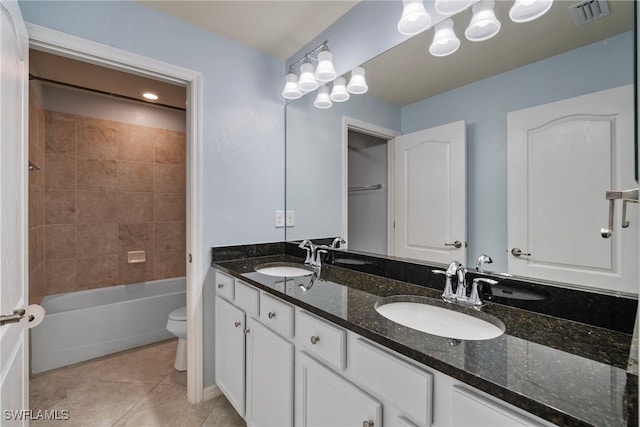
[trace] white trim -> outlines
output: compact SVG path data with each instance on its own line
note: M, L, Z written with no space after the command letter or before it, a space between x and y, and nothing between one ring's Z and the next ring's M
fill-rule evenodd
M205 401L210 400L217 397L222 394L222 392L216 384L209 386L204 389L204 399Z
M365 134L387 140L389 153L393 154L392 142L394 138L400 135L400 132L386 128L361 120L347 116L343 116L342 161L342 236L347 242L344 246L348 249L348 182L348 131L353 130ZM387 203L388 211L387 238L389 252L390 244L389 236L393 236L393 220L394 216L393 203L393 156L388 156L387 180L388 190L388 199Z
M185 259L187 274L187 333L189 338L187 342L188 363L187 378L187 396L190 403L202 402L204 398L203 381L203 333L202 310L202 287L204 279L202 271L203 260L202 241L202 115L202 74L194 71L109 46L32 24L27 24L30 41L30 47L58 55L172 83L185 86L187 91L187 228L186 233L187 257L192 254L192 263Z

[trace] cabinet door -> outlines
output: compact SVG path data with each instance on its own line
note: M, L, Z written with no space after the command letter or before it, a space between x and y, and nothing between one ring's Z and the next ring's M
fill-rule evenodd
M293 380L294 358L294 348L293 344L284 339L254 319L250 318L247 321L247 420L250 425L256 427L285 427L293 425L293 417L294 385Z
M303 352L298 353L296 381L296 425L304 427L347 426L363 426L366 421L373 426L381 426L382 414L382 404L367 394Z
M215 332L216 336L215 355L215 369L216 383L240 415L244 417L245 407L245 316L244 312L219 297L216 297L215 316Z

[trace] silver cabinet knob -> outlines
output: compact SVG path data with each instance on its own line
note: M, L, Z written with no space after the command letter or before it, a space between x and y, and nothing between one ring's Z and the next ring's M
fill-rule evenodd
M244 332L245 335L248 335L250 333L250 329L246 329Z
M511 253L513 256L517 257L524 256L528 256L526 257L533 255L530 253L525 253L519 248L512 248Z
M221 289L225 286L223 284L219 283L218 285L217 283L217 288L220 289Z
M456 242L450 243L445 243L444 246L452 246L458 249L462 247L462 242L458 240L454 241Z
M363 427L374 427L374 423L373 420L364 420L362 424Z
M268 318L271 319L272 319L276 317L276 313L274 312L269 312L268 314Z
M241 324L241 322L240 321L236 321L234 324L234 325L236 328L240 326Z
M319 341L321 339L317 336L311 336L310 340L312 345L316 345Z

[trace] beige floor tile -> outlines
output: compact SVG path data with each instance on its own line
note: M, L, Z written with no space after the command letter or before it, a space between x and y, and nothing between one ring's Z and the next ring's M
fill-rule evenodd
M119 427L130 426L136 427L140 426L193 427L200 427L213 408L213 400L194 405L188 403L184 387L172 384L159 384L113 426Z
M246 423L235 410L233 407L223 394L212 400L213 404L212 410L202 426L203 427L245 427Z

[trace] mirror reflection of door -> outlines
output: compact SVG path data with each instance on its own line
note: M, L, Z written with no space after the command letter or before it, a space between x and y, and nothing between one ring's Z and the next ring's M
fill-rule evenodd
M348 228L346 239L350 249L359 251L387 255L387 232L388 218L387 214L388 192L387 184L388 168L388 143L386 139L349 129L348 134Z
M466 264L466 132L465 120L447 124L399 136L394 141L394 209L395 213L394 242L396 256L440 263L448 263L454 260Z

